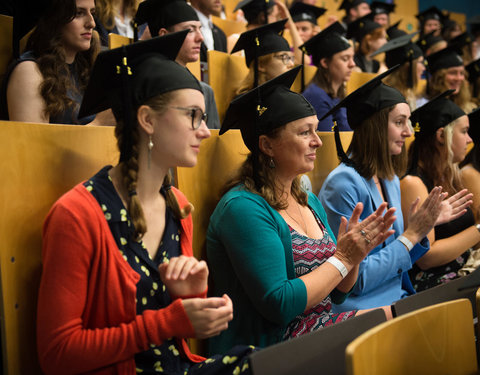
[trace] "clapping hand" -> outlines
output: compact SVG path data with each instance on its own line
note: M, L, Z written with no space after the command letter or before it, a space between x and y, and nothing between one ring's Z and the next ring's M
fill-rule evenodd
M468 189L464 189L449 198L442 201L441 206L441 210L439 215L435 223L435 225L443 224L451 221L461 216L466 213L467 209L473 202L473 194L469 193Z

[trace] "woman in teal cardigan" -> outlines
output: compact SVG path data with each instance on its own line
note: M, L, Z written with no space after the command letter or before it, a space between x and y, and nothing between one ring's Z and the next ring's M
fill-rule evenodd
M373 214L359 224L358 219L363 207L359 204L351 221L343 220L337 242L326 220L326 214L316 196L307 193L300 188L299 176L313 169L316 149L322 144L316 133L318 121L314 109L304 97L289 90L299 69L294 69L235 99L229 107L220 134L231 128L240 128L244 142L251 152L235 177L226 187L227 192L219 202L211 218L207 234L207 257L213 278L213 295L228 294L232 299L235 309L234 317L226 331L209 340L209 351L222 353L235 344L249 344L263 347L351 317L356 311L335 315L331 313L331 302L341 303L356 282L358 265L371 249L391 235L389 228L395 219L393 209L381 216L387 206L383 205Z

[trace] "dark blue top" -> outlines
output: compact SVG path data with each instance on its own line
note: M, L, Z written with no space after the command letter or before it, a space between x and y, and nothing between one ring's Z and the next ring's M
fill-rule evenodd
M326 117L324 120L320 121L321 118L341 100L338 98L333 98L327 94L324 90L312 82L303 93L304 96L312 105L316 110L319 121L317 131L332 131L333 119L331 115ZM335 116L336 121L340 131L349 131L353 130L349 126L346 114L346 109L342 106Z
M83 98L83 93L80 89L80 85L75 63L68 64L69 74L74 88L67 91L67 96L75 102L74 106L67 108L64 112L59 114L56 116L50 116L49 122L52 123L61 124L84 125L91 122L95 117L95 115L87 116L79 120L78 115L79 108ZM36 61L36 58L32 51L25 51L19 58L12 62L8 68L1 86L0 93L0 120L9 120L7 97L7 91L10 75L18 64L25 61Z

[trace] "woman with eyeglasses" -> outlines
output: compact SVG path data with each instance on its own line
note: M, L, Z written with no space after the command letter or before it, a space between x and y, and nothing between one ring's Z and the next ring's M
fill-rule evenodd
M279 34L283 31L285 24L287 20L282 20L242 33L236 44L232 50L232 54L243 49L245 53L245 60L246 64L249 68L249 72L235 91L234 96L242 94L282 74L294 66L294 56L290 49L288 42Z
M312 62L318 67L315 75L303 94L315 109L319 120L345 96L346 88L346 83L350 78L352 72L355 65L353 48L349 41L344 37L345 30L341 24L336 22L309 40L303 46L306 52L312 56ZM319 131L331 131L333 121L335 120L341 131L351 131L346 116L346 112L343 107L336 115L334 120L331 115L319 121L318 128Z
M183 31L99 54L80 111L85 114L95 113L111 106L117 120L115 132L120 153L119 163L114 167L106 166L90 179L79 184L59 199L51 209L44 225L42 261L43 267L38 300L37 325L37 344L40 364L45 374L133 374L137 373L202 374L230 374L249 369L245 357L253 350L249 347L234 348L228 357L216 356L207 360L190 352L184 339L213 337L228 327L233 312L231 299L226 295L215 298L206 298L208 273L206 263L193 258L191 205L183 194L171 185L168 170L176 166L191 167L196 164L201 141L211 135L206 125L205 104L200 84L187 69L174 61L187 33Z

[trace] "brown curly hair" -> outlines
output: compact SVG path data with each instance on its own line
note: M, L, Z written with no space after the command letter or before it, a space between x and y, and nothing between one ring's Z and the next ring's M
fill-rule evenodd
M288 204L283 193L281 196L279 192L283 191L282 187L277 184L275 177L275 168L271 168L269 165L271 158L260 151L259 150L258 161L257 176L258 184L255 183L254 174L254 155L250 153L235 175L226 183L222 190L221 195L223 195L232 188L240 184L244 185L246 190L257 194L264 198L269 205L276 210L286 209ZM291 190L291 194L300 205L306 206L308 202L308 197L305 191L301 187L300 178L298 175L292 183ZM266 135L273 139L277 138L286 125L275 129Z
M40 93L45 103L45 115L50 118L54 117L79 104L74 102L67 94L76 90L71 75L69 67L65 60L65 52L62 42L62 30L64 26L73 20L76 14L76 0L54 0L39 20L35 29L27 41L26 50L32 51L36 59L36 62L43 77L43 81L40 86ZM86 87L94 61L99 50L97 38L92 37L90 49L76 54L72 67L78 74L78 88L82 93Z

